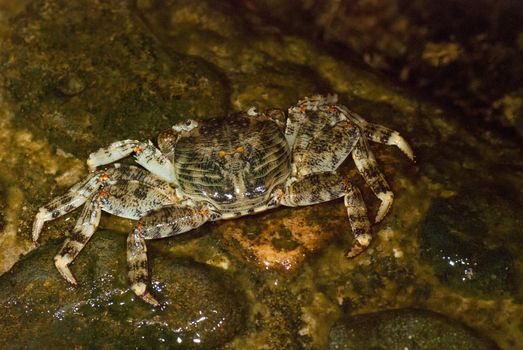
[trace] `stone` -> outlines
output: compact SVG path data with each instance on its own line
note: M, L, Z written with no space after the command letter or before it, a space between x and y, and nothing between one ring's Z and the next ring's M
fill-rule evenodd
M165 52L127 1L109 1L93 6L91 2L81 0L65 5L58 1L47 0L30 3L27 9L13 21L11 35L1 44L4 49L0 55L0 84L8 93L6 97L17 109L16 123L47 139L67 152L84 157L95 148L107 145L115 140L115 135L125 135L129 138L153 137L182 118L210 116L226 112L227 105L222 84L216 71L203 61L185 55Z
M5 190L2 183L0 183L0 231L2 231L4 227L5 223L5 212L7 205L6 206L7 199Z
M450 350L494 350L498 348L493 342L480 336L468 327L445 316L428 310L412 309L396 309L358 315L338 322L331 328L329 349L334 350L354 349L363 350L375 350L379 349L396 350L414 349L433 350L445 349Z
M54 267L53 258L59 247L56 241L38 249L16 264L11 271L0 278L0 307L2 314L0 321L0 343L2 348L46 347L51 348L104 346L113 348L118 347L148 348L152 343L161 348L205 349L214 348L228 341L244 326L244 304L242 295L234 288L234 284L226 273L216 268L182 259L174 259L165 254L155 254L151 260L152 282L153 292L162 304L161 308L155 309L134 296L128 285L126 267L125 236L108 231L102 231L97 233L78 257L71 269L81 285L76 289L69 286Z
M225 244L228 250L235 256L263 269L273 269L286 274L291 273L299 267L308 255L321 249L341 230L335 223L346 218L346 210L341 203L328 203L320 206L301 208L283 208L257 216L248 217L241 222L229 221L223 224ZM346 231L350 230L348 221Z
M472 11L468 2L441 1L437 3L427 0L406 3L401 0L340 2L336 0L318 1L300 0L284 2L271 0L253 0L248 2L248 11L276 24L279 28L335 45L342 55L346 54L344 49L348 49L355 53L359 60L371 67L408 84L454 106L470 118L487 120L514 130L519 136L523 138L523 90L520 83L523 67L521 52L523 45L523 8L519 2L509 1L484 0L480 3L475 3Z
M492 222L492 212L496 212L495 198L491 196L489 201L490 206L481 209L482 200L470 198L476 196L463 192L451 198L435 200L427 213L421 228L420 240L421 258L431 266L440 281L459 293L486 298L492 298L512 295L516 288L513 261L510 253L505 247L489 248L481 241L481 237L489 236L487 230L491 229L498 230L502 229L502 219L505 215ZM502 234L490 233L496 237L501 238Z

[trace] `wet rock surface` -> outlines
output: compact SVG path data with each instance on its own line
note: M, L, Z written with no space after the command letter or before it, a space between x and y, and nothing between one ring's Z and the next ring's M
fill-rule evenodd
M237 0L253 13L276 22L281 27L314 38L337 44L339 52L341 46L354 52L361 62L405 82L438 98L444 103L456 107L468 115L514 129L522 138L523 134L523 92L519 81L523 73L523 64L521 58L523 47L523 5L517 1L458 1L446 0L436 3L425 0L413 2L401 0L391 0L376 2L363 0L347 2L332 0L296 0L283 3L272 0Z
M352 349L371 350L384 349L393 350L414 349L435 350L439 349L460 350L494 350L499 348L493 343L478 336L474 331L463 325L440 314L426 310L408 309L399 309L359 315L337 323L331 331L329 349L334 350Z
M182 118L207 116L226 112L227 100L218 73L203 61L172 52L167 54L142 22L130 3L125 1L111 1L94 5L87 1L77 1L64 6L60 1L39 1L30 3L25 13L12 23L12 35L4 42L0 60L0 73L3 77L2 84L18 112L15 122L19 125L30 128L35 135L46 138L65 151L85 157L89 151L113 141L114 133L125 133L130 138L152 137Z
M224 223L223 228L226 233L224 237L226 247L232 254L241 259L264 269L274 269L286 274L294 271L301 265L309 253L317 251L337 234L351 229L347 226L345 230L335 225L346 215L344 208L332 203L319 208L281 209L276 212L247 218L240 223L232 222ZM325 219L316 220L321 217Z
M499 231L490 236L501 238L507 236L500 232L504 229L503 224L506 214L498 211L503 208L496 198L467 193L460 193L449 199L441 199L433 202L427 214L421 229L420 245L421 257L431 265L440 281L458 292L489 298L512 294L515 290L513 259L508 249L502 247L494 248L489 248L479 239L486 236L483 232L490 229ZM512 236L517 233L518 228L509 226L509 232ZM488 206L482 207L481 201L489 202ZM515 207L508 206L508 210ZM491 220L497 216L496 220Z
M343 256L353 240L342 200L300 209L284 208L249 217L207 224L180 237L148 243L155 292L165 309L154 311L134 299L126 280L124 238L133 223L103 215L101 228L72 267L82 285L77 289L69 288L54 269L52 259L78 212L47 224L38 249L0 278L0 294L5 315L1 339L13 339L13 343L30 346L35 338L48 347L67 345L62 337L81 348L99 345L149 348L176 347L180 336L182 347L197 346L195 338L215 349L326 349L331 328L341 314L352 315L408 307L434 310L484 333L505 349L519 349L523 346L521 284L523 248L518 211L523 194L521 148L516 139L475 124L462 124L453 112L427 101L364 69L327 47L271 26L234 2L170 0L166 1L104 2L46 0L33 2L0 30L0 142L6 151L0 153L0 178L7 194L5 226L0 232L0 273L6 271L25 252L35 249L30 240L31 222L39 207L86 175L85 156L97 148L116 140L152 138L161 129L187 117L204 118L250 108L287 108L303 96L320 93L338 93L341 102L369 120L399 130L412 145L418 162L412 165L396 148L371 144L378 163L396 196L392 209L381 224L373 225L374 239L370 249L351 261ZM372 219L380 203L348 160L341 169L361 191ZM448 256L476 263L473 278L463 283L460 278L471 276L463 267L448 270ZM210 307L220 312L207 314L203 321L193 316ZM122 236L109 237L106 227L122 232ZM224 316L226 327L213 328ZM220 266L226 273L206 265ZM446 243L460 244L458 249Z
M7 201L5 190L2 183L0 183L0 230L2 230L5 224L5 217L6 203L6 199Z
M447 228L439 226L434 221L426 225L422 239L422 258L430 263L440 281L452 288L457 292L461 293L489 298L493 298L498 295L509 295L513 293L514 288L512 258L505 249L489 249L479 244L462 239L449 233Z
M56 348L69 347L128 347L147 348L154 344L155 348L179 348L204 349L213 348L227 341L243 327L245 307L242 295L223 271L204 265L173 258L162 254L157 254L151 262L153 292L163 304L161 308L155 309L135 298L128 285L125 257L125 236L108 231L100 231L79 256L72 268L80 284L78 289L70 287L60 276L53 264L53 257L59 248L59 244L49 244L26 257L0 279L0 288L3 292L0 298L0 307L2 311L0 336L2 348L34 348L47 344ZM20 327L21 323L32 326Z

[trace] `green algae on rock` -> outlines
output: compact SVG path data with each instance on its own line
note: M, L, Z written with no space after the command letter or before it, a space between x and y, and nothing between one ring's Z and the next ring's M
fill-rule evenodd
M251 30L250 25L243 16L230 16L239 8L234 4L227 2L200 1L196 3L192 1L167 0L160 6L142 7L142 12L149 26L171 52L186 52L204 59L222 72L228 83L231 104L235 109L244 110L254 106L262 110L266 108L286 108L304 96L330 92L329 87L325 80L312 69L299 62L301 52L293 53L300 48L293 48L290 43L281 42L281 37L270 30L258 32ZM293 55L296 60L288 59L287 55Z
M59 276L52 263L52 258L59 247L57 243L50 244L29 255L17 264L11 271L0 278L0 309L2 313L0 320L0 343L2 348L43 347L95 347L178 348L190 349L213 348L230 340L243 326L243 306L242 298L225 272L205 265L172 258L164 254L156 254L152 262L154 292L162 302L162 308L155 309L135 299L126 282L125 236L106 231L97 234L78 258L74 268L81 284L79 289L72 288Z
M26 127L40 137L46 137L54 144L73 154L84 156L97 147L110 143L118 134L136 138L151 137L177 120L189 117L200 117L225 113L228 103L220 76L212 67L201 60L172 52L167 55L127 1L113 1L94 4L89 1L65 2L50 0L32 2L26 10L11 21L12 29L9 36L2 43L3 50L0 54L0 84L8 93L7 97L17 108L15 121L20 126Z
M495 350L499 348L491 341L478 336L474 331L463 325L440 314L426 310L410 309L398 309L354 316L338 322L331 330L329 349L334 350L344 350L353 349L364 350L381 349L394 350L413 349L436 350L444 349L453 350Z

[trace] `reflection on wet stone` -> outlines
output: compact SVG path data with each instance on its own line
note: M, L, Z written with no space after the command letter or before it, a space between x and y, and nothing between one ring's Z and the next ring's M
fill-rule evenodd
M337 322L330 332L330 340L329 349L333 350L366 349L412 349L435 350L447 349L464 350L497 350L497 346L489 340L479 336L469 328L440 314L426 310L408 309L399 309L359 315Z
M420 239L421 257L432 266L440 281L452 288L457 292L482 297L492 298L502 296L509 296L515 291L514 268L510 252L503 247L493 248L488 248L480 241L481 237L487 236L485 230L489 229L488 224L474 225L475 221L479 223L483 221L482 215L488 215L486 211L476 210L465 210L467 206L478 209L479 201L469 201L465 194L463 199L459 195L446 200L441 199L434 202L428 212L422 227ZM488 211L493 211L496 207L490 207Z
M69 286L60 276L52 263L52 259L58 248L59 244L50 244L31 254L0 279L0 305L3 315L0 319L0 343L2 348L20 348L46 344L59 348L66 346L89 347L93 346L147 348L154 344L160 348L206 349L215 347L227 341L242 328L244 308L241 294L234 290L228 276L218 269L158 254L152 259L153 290L163 305L161 309L154 309L134 297L126 282L125 237L115 233L101 231L97 233L79 257L73 267L81 285L76 289ZM23 323L31 327L16 327Z

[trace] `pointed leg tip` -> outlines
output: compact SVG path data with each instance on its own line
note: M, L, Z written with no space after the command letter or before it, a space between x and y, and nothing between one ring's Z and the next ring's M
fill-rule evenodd
M33 229L32 236L32 240L34 244L38 245L38 242L40 234L40 230L36 229Z
M44 224L44 216L45 214L42 209L40 209L35 218L33 222L32 231L32 239L35 244L38 240Z
M160 303L147 291L142 294L138 296L145 302L150 305L154 307L156 307L160 306Z
M365 233L355 238L355 243L354 241L353 245L348 251L345 256L350 259L351 259L361 254L370 245L372 238L372 237L369 233Z
M79 287L79 283L75 280L73 281L68 281L70 285L74 288L78 288Z
M404 147L400 147L400 149L411 161L415 162L415 156L413 152L413 151L409 145L405 143L406 144L402 146Z
M374 222L377 223L381 222L383 219L385 215L385 213L380 213L381 210L379 210L375 218Z
M75 278L72 274L68 268L67 267L67 272L64 272L60 271L60 272L63 277L71 286L75 287L75 288L79 286L79 285Z
M32 235L32 239L33 243L37 246L39 245L38 241L39 237L39 233L33 233Z
M397 132L393 132L393 134L391 135L388 143L391 144L396 145L410 160L415 162L414 158L415 158L413 151L411 147L403 137Z
M131 289L134 293L135 295L141 299L146 303L155 307L160 306L160 304L152 295L147 289L147 284L144 282L137 282L139 283L134 283L131 285Z
M363 252L363 247L355 245L345 254L346 258L350 259L354 258L359 255Z
M380 207L379 208L375 219L375 223L381 222L388 212L389 212L393 202L394 197L393 192L389 191L387 192L381 193L377 196L381 201Z
M68 266L68 263L66 263L64 257L60 256L56 256L55 259L55 265L57 269L63 278L70 284L75 287L79 286L74 276Z
M351 248L349 249L345 255L346 258L348 259L352 259L360 255L367 247L367 246L362 245L358 242L355 242Z

